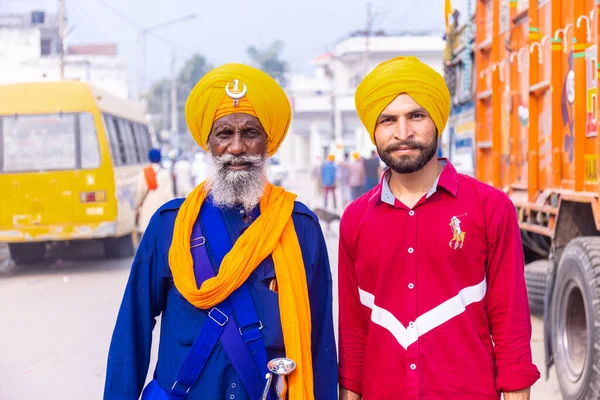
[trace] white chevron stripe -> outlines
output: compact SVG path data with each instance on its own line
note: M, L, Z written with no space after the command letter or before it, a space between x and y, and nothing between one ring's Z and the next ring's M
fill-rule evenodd
M359 288L360 301L364 305L372 310L371 319L374 323L389 331L403 348L406 349L412 344L417 341L419 337L440 326L455 317L463 313L468 305L481 301L485 295L488 288L485 277L479 284L462 289L457 295L439 305L418 317L412 326L404 327L400 321L391 313L385 309L375 305L375 296L372 294Z

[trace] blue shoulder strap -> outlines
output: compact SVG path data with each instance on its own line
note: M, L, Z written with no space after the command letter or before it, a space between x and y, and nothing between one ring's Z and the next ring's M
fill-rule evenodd
M183 364L176 381L169 394L169 399L184 399L203 369L217 340L221 340L222 345L250 398L260 398L266 382L265 378L267 359L265 344L260 332L262 324L259 320L248 288L244 283L227 299L209 311L208 315ZM194 271L198 287L207 279L215 275L205 246L206 240L202 232L200 219L211 232L211 247L216 261L219 265L232 246L219 210L207 202L201 209L200 216L192 230L191 250L194 261ZM234 309L238 325L232 316Z
M226 328L221 339L224 348L233 366L248 391L248 387L242 376L248 374L248 368L243 368L244 373L236 367L236 360L242 364L238 354L243 350L228 346L232 343L239 342L230 339L242 337L245 346L251 353L254 359L255 369L263 379L254 382L259 382L261 394L266 381L264 377L268 371L267 362L266 346L260 330L264 327L258 317L248 286L245 282L231 294L230 298L233 305L235 319L239 327L235 330ZM221 264L223 259L233 246L227 232L223 218L219 209L207 202L201 213L201 219L206 229L210 229L211 237L210 247L217 263Z

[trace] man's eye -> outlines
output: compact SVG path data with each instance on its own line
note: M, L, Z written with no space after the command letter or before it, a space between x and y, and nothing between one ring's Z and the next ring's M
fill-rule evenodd
M417 114L413 114L412 117L414 119L420 119L425 117L425 115L424 114L416 113Z
M219 138L227 138L231 136L232 135L232 131L228 130L218 131L217 136Z
M244 135L249 138L255 138L259 136L260 136L260 132L256 131L258 130L251 129L244 132Z
M381 122L378 123L382 124L392 122L392 119L390 118L386 118L379 121Z

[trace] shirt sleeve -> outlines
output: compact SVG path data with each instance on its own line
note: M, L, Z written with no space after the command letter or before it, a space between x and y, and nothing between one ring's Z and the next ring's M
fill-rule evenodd
M150 358L151 350L152 332L156 322L155 318L161 313L165 300L164 260L161 260L156 246L158 238L156 233L161 231L160 215L155 214L150 223L143 237L133 262L130 274L117 318L109 350L104 396L104 400L137 400L145 384Z
M338 266L339 304L339 382L341 386L356 393L362 394L362 384L363 368L367 337L368 327L363 317L364 313L363 307L360 302L357 279L355 271L353 248L352 244L354 235L350 227L352 215L347 211L342 218L340 226L340 234Z
M524 275L524 258L519 226L514 206L505 194L500 194L498 201L494 201L494 206L489 208L487 274L488 289L487 296L487 310L494 346L494 357L497 370L496 387L501 393L525 389L532 386L541 376L537 368L533 363L530 341L532 332L527 292Z

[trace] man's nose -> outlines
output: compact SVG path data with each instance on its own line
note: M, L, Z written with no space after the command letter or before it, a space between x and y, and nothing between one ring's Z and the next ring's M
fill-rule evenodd
M246 149L245 150L245 145L244 141L242 137L242 132L238 131L236 131L233 135L231 142L229 146L229 152L234 155L240 155L244 153Z
M394 134L395 138L402 142L408 139L411 135L409 127L407 122L405 118L399 118L395 128L395 130Z

